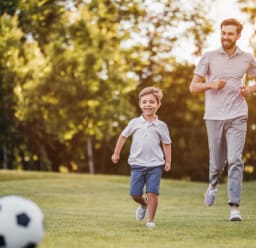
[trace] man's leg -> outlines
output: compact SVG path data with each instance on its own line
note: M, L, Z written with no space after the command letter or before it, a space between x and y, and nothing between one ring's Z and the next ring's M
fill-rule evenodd
M242 188L243 172L244 164L242 159L242 155L244 147L246 135L247 125L247 117L240 117L233 120L230 120L227 127L226 137L227 141L227 145L228 151L227 150L228 172L228 190L229 204L232 206L240 206L240 197Z
M207 120L206 121L206 125L208 138L209 152L209 184L214 188L216 187L219 182L219 179L223 171L225 166L226 156L226 144L224 131L224 127L225 121Z

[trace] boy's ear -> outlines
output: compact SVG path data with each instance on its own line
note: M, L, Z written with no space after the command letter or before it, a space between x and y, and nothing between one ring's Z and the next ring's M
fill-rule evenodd
M161 101L158 105L157 110L160 108L161 104Z

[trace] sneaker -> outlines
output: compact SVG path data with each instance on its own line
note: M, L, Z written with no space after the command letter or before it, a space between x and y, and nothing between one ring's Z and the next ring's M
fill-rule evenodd
M229 220L232 221L242 221L242 218L240 214L240 211L236 209L231 209L230 213L230 217Z
M215 201L217 190L217 188L213 188L210 186L209 186L205 194L205 204L209 207L213 205Z
M146 227L151 228L152 228L156 227L155 223L151 221L147 221L146 226Z
M136 212L136 220L141 221L144 219L146 213L147 207L144 207L140 204L137 209Z

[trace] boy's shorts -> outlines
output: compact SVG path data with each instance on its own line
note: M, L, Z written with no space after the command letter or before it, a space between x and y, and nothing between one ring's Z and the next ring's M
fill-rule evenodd
M145 183L146 185L146 193L154 193L158 195L159 195L160 181L162 175L163 167L163 166L152 167L148 167L135 165L131 165L131 169L130 188L130 195L132 196L139 195L143 195L143 190Z

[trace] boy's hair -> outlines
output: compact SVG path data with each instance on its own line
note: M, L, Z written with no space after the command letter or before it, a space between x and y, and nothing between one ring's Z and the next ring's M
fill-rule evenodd
M233 18L228 18L230 19L226 19L221 22L220 26L222 29L222 26L232 25L237 27L237 33L240 34L243 28L243 26L238 20Z
M139 102L143 96L151 94L154 95L154 96L156 99L159 105L160 103L161 105L161 100L163 96L162 90L160 88L154 87L145 87L147 88L143 88L139 93Z

